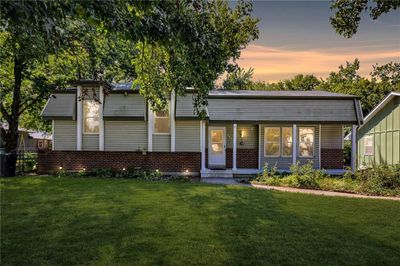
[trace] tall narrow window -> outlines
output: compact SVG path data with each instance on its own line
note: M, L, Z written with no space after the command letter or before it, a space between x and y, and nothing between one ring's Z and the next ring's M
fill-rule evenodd
M365 136L364 141L364 155L368 155L369 156L373 155L373 149L374 151L373 144L373 136Z
M83 116L84 130L84 134L98 134L99 132L99 106L100 106L98 102L94 100L83 100Z
M264 156L267 157L279 157L280 155L280 128L278 127L266 127L264 130Z
M315 129L312 127L300 127L299 130L299 156L302 157L313 157L314 155L314 141Z
M154 133L157 134L169 134L170 132L170 123L169 108L168 108L164 111L155 111L154 114Z
M287 157L291 157L292 155L292 146L293 140L292 135L293 131L291 127L283 127L282 130L282 152L282 156Z

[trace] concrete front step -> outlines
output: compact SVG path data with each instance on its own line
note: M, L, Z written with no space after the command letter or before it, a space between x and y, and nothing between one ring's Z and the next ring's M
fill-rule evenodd
M214 170L211 172L202 172L201 175L202 178L226 178L231 179L233 178L233 174L232 171L220 170Z

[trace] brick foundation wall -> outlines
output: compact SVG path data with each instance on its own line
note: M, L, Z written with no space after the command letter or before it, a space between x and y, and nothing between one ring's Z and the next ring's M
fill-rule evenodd
M38 154L38 173L49 173L57 171L61 165L65 171L78 171L84 168L88 170L99 168L105 168L118 169L127 168L158 169L163 172L185 172L186 168L190 172L200 172L201 166L201 152L147 152L145 155L140 152L122 152L100 151L40 151Z
M258 150L256 149L237 149L237 168L258 168ZM226 168L232 168L233 166L233 149L230 148L226 148ZM205 155L206 162L206 166L208 169L208 149L206 149L206 157Z
M321 168L326 169L343 169L344 165L343 164L343 149L321 149Z
M257 169L258 167L258 149L238 149L237 152L237 168L250 168Z

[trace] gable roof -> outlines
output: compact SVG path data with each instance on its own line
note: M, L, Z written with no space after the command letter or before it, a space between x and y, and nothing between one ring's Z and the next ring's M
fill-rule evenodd
M400 92L392 92L389 94L366 116L363 121L363 125L359 128L361 128L366 124L380 111L394 98L400 96Z

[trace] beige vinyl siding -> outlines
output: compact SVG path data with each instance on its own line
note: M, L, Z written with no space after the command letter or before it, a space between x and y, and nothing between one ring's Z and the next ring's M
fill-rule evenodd
M146 122L142 121L104 121L105 145L105 151L135 151L147 149L147 126Z
M153 134L153 151L156 152L170 152L171 150L171 137L168 133L168 135L165 135Z
M82 150L87 151L98 151L99 149L99 135L97 134L83 134L82 137Z
M342 125L321 125L321 149L342 149L343 147L343 137L344 139L343 133L343 129Z
M53 135L53 144L54 150L76 150L77 146L77 140L76 142L77 132L77 126L76 121L62 120L54 120Z
M357 121L356 111L353 99L343 99L339 100L329 99L230 99L212 98L208 100L208 108L211 121L228 121L233 119L237 121L274 121L279 122L290 121L294 121L303 123L308 122L344 121L349 122Z
M267 162L268 167L272 167L276 166L279 170L289 170L289 169L293 162L293 157L264 157L264 127L292 127L292 124L262 124L261 127L261 139L259 147L260 156L261 160L261 169ZM300 158L297 154L296 160L302 164L306 164L309 160L313 161L314 168L319 168L319 125L297 125L297 151L299 150L298 147L299 143L298 139L299 135L298 133L299 127L313 127L315 131L314 140L314 154L313 158Z
M237 129L237 149L256 149L258 145L258 125L244 124L238 124ZM242 144L239 142L241 142L240 133L241 130L244 131L245 136L243 137Z
M136 94L126 94L128 95L120 94L111 94L105 97L104 115L105 119L113 117L118 119L131 118L137 118L145 116L146 109L146 105L143 96Z
M176 103L176 113L175 115L177 119L182 118L190 118L195 119L199 116L195 114L194 109L194 100L193 100L196 95L192 93L187 93L186 95L182 96L177 96Z
M177 152L200 152L200 122L197 120L193 121L179 120L175 122L175 148Z

